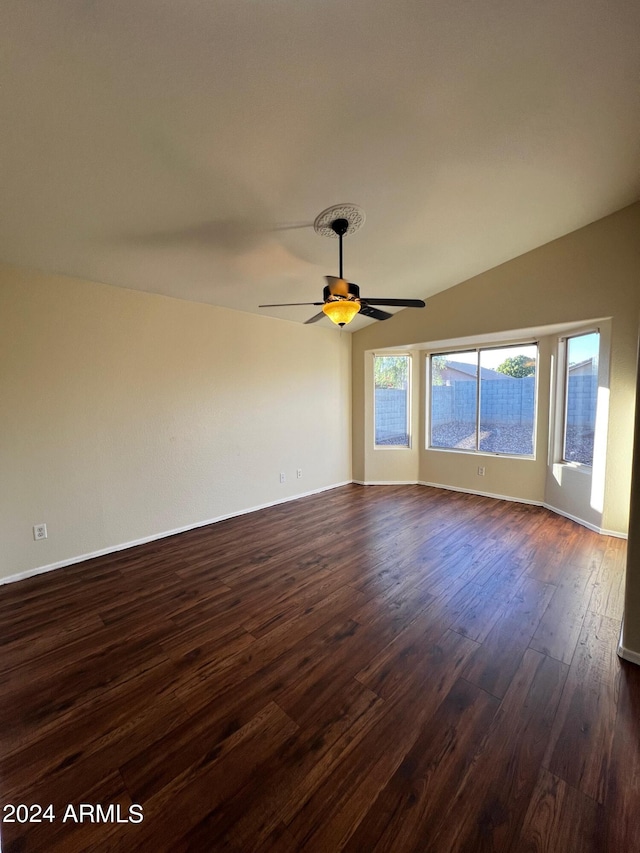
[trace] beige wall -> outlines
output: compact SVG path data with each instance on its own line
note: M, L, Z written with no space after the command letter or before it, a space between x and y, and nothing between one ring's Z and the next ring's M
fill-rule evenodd
M364 481L373 480L368 471L370 407L365 404L367 352L390 347L422 346L426 343L483 336L489 341L510 331L611 318L610 397L602 527L611 531L627 531L629 506L630 470L635 392L635 356L640 305L640 204L635 205L429 298L425 310L404 310L389 321L370 325L354 335L353 350L354 402L354 435L353 446L354 478ZM415 479L489 491L534 500L543 500L547 486L542 464L496 459L492 466L496 479L484 478L481 489L478 485L476 457L423 451ZM394 460L389 456L385 472L378 461L375 479L393 480ZM544 420L538 423L539 438L546 428ZM540 382L549 381L542 368Z
M632 486L629 527L627 578L623 627L619 651L626 658L640 665L640 406L636 408L633 470L634 474ZM637 397L640 401L640 348L638 355Z
M237 512L351 479L350 438L350 334L308 326L72 279L4 267L0 271L0 578ZM31 526L45 521L49 539L34 543ZM279 484L280 471L286 472L287 483ZM303 479L296 479L296 468L302 468Z

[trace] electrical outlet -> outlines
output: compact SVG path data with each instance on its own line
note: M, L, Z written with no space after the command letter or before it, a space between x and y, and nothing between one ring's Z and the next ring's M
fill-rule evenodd
M47 538L47 525L44 523L36 525L33 526L33 534L34 540L41 540Z
M301 479L302 477L302 469L300 468L298 468L296 472L297 479Z
M485 474L486 470L484 466L479 466L477 472L479 476L485 476Z
M286 474L283 472L281 472L280 475L280 483L285 483L286 481Z

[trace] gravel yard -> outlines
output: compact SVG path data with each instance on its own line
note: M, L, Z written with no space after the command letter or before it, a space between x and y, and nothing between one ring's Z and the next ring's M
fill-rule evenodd
M532 433L531 427L519 425L486 425L479 431L480 451L524 455L533 455ZM471 424L456 422L450 422L436 426L432 432L432 446L475 450L475 424Z
M376 446L394 446L409 447L407 434L402 435L393 436L382 439L380 438L376 438Z
M532 431L530 426L514 425L486 425L480 431L480 451L522 455L533 455ZM475 450L475 424L451 422L440 424L433 429L431 445L437 447ZM593 431L582 428L569 426L567 433L566 460L591 464L593 449Z
M566 452L565 456L568 461L573 461L591 465L593 460L594 436L593 430L584 427L576 426L568 426L567 431Z

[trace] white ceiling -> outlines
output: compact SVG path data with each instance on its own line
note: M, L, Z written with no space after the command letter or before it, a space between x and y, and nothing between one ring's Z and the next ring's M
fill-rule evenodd
M282 227L310 223L323 208L346 201L362 206L368 219L362 229L345 241L345 276L359 284L363 295L423 298L625 206L640 197L640 4L635 0L476 0L398 0L378 3L362 0L102 0L4 0L2 18L0 168L2 187L0 260L301 322L317 310L312 308L257 309L258 303L318 301L326 274L337 274L337 241L320 237L310 228Z

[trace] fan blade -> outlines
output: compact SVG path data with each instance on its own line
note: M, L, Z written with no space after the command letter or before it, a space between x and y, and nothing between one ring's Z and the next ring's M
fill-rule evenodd
M287 303L271 304L267 304L259 305L260 308L267 307L278 307L301 306L309 306L307 305L316 306L323 305L323 302L314 302L310 303Z
M311 319L306 320L304 324L309 324L314 323L326 316L323 312L319 312L319 313L310 318ZM324 303L319 303L322 304Z
M287 223L277 224L273 226L268 230L276 231L293 230L306 228L313 227L314 223L312 222L300 222L298 223Z
M349 294L349 283L345 279L341 279L338 277L328 275L325 276L331 295L347 297Z
M201 222L180 229L142 233L123 234L121 239L134 245L156 247L191 246L235 252L255 249L277 232L313 227L313 223L290 223L272 224L263 216L255 215L243 217Z
M378 320L385 320L391 318L393 315L390 313L374 308L369 307L368 305L362 304L359 314L368 317Z
M363 297L362 301L370 305L382 305L404 307L408 307L421 308L426 307L425 301L417 299L384 298L367 298Z

